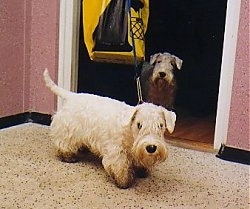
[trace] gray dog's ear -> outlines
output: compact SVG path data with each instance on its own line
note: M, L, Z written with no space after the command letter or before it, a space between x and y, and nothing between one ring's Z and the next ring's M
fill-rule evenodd
M165 115L166 126L170 134L174 131L176 119L176 114L174 112L170 111L166 110L168 109L162 108L163 109L164 117Z
M179 58L173 55L170 56L174 59L171 60L171 64L175 66L176 66L176 68L180 70L182 66L183 60L182 60Z
M158 54L151 55L150 58L150 63L152 66L155 62L158 56L162 55L162 53L156 53Z

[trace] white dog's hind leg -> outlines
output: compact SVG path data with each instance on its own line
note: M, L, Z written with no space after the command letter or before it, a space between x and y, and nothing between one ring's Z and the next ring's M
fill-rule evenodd
M57 157L59 157L62 161L67 162L75 162L79 160L78 155L78 151L83 148L84 148L84 144L78 139L76 137L74 133L74 131L72 127L67 120L62 120L57 114L53 119L51 126L52 127L51 131L52 139L55 145L57 153Z
M56 155L61 161L71 163L79 161L78 152L80 148L76 146L72 146L72 145L71 141L74 139L65 137L61 138L60 135L56 137L54 137L54 141L56 148Z

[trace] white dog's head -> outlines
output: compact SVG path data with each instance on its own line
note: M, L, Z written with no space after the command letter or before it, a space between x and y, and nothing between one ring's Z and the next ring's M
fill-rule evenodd
M155 82L159 81L160 80L164 80L168 82L169 83L171 83L174 77L173 70L176 69L181 69L183 61L179 58L175 56L168 53L158 53L150 56L150 64L155 66L154 67L152 77L152 81Z
M148 103L143 103L143 104L136 106L133 116L131 124L132 136L133 140L132 144L132 155L138 166L142 166L144 167L151 168L154 164L162 162L167 158L168 154L164 137L164 133L167 129L171 134L173 131L175 126L176 116L174 112L166 110L165 108Z

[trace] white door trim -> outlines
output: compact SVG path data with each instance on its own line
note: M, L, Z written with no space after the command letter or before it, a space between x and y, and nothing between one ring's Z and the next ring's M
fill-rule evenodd
M222 143L226 143L228 128L229 117L231 98L234 68L236 49L241 1L237 0L228 0L227 5L226 19L224 39L221 72L219 91L216 120L214 142L214 148L219 149ZM60 6L59 51L58 83L62 87L66 89L76 91L77 81L78 57L79 24L80 14L80 0L60 0ZM58 102L58 108L61 104L61 101Z
M218 100L217 107L217 111L215 131L214 142L214 148L219 149L221 145L226 143L228 130L229 118L230 109L231 103L231 97L232 91L233 79L235 60L236 50L237 44L238 30L240 15L240 9L241 1L237 0L228 0L227 5L226 19L225 28L223 50L220 80Z
M79 43L80 9L80 0L60 0L60 9L59 32L59 51L58 74L58 85L62 87L67 90L76 91L77 89L78 65L78 55ZM57 108L61 108L62 102L59 97L57 104Z

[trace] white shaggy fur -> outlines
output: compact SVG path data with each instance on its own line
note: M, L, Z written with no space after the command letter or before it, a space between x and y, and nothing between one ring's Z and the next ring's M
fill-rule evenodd
M142 176L146 176L154 165L164 161L167 157L167 150L164 138L164 133L166 129L171 133L174 129L176 117L175 113L158 106L148 103L144 103L134 107L113 99L90 94L83 93L79 94L67 91L57 86L50 78L47 69L44 72L44 79L47 86L57 95L64 99L64 105L53 117L51 125L51 134L57 150L57 156L62 160L68 162L75 162L78 158L79 151L86 148L96 155L102 158L102 164L109 175L113 177L117 186L121 188L127 188L134 182L135 173Z

